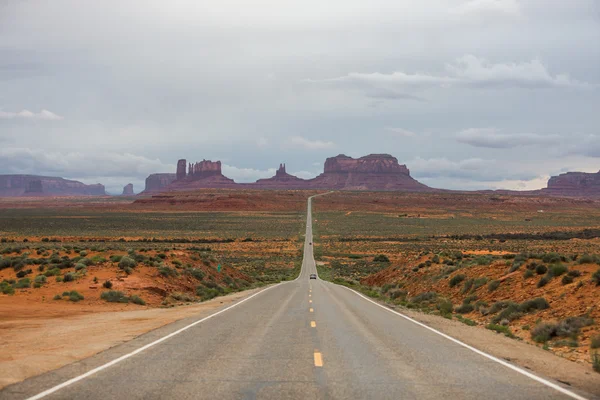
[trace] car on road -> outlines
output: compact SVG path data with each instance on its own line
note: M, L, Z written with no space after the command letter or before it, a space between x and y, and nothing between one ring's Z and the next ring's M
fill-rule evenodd
M309 279L317 279L317 278L316 274L310 274Z

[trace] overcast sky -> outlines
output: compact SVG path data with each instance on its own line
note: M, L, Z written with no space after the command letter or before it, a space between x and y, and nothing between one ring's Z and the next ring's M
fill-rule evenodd
M222 160L224 174L242 183L271 176L280 162L287 162L288 171L306 179L322 172L324 158L342 153L356 157L372 153L390 153L409 166L414 177L433 187L460 189L498 188L529 189L544 187L548 177L569 170L600 171L600 0L253 0L166 0L1 0L0 5L0 174L32 173L61 176L89 183L101 182L113 193L131 181L139 192L147 175L157 172L173 172L178 158Z

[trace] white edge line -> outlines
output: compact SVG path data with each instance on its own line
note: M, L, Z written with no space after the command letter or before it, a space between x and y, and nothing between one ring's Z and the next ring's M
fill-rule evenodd
M43 398L70 385L86 378L129 358L187 330L192 327L229 310L241 304L266 291L283 284L294 281L286 281L266 288L224 309L217 312L192 323L155 341L145 345L131 352L93 369L83 374L68 380L62 383L31 397L27 398L27 400L35 400ZM299 277L294 280L295 282Z
M332 282L326 281L322 281L333 285L342 287L352 292L366 300L376 305L409 321L433 332L455 343L504 366L527 377L564 394L574 399L581 400L587 400L587 399L556 384L533 374L525 370L478 349L450 336L439 331L410 317L391 309L372 300L360 293L343 285L338 285Z

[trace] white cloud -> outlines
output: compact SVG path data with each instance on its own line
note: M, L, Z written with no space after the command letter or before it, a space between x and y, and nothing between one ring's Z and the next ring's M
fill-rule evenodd
M405 137L413 137L417 134L413 132L402 128L390 127L386 127L385 130L389 132L390 132L396 136Z
M21 119L44 120L51 120L55 121L64 119L64 117L58 115L50 111L43 109L37 114L25 109L18 112L12 112L0 111L0 119Z
M292 147L299 147L305 149L313 150L324 149L329 149L334 147L335 145L333 142L329 141L314 140L310 140L300 136L296 136L289 138L288 144Z
M266 148L269 144L269 142L267 138L263 137L260 137L256 139L256 143L257 147L262 148Z
M343 76L319 80L306 80L306 82L328 85L337 88L362 91L365 96L386 99L402 98L423 101L420 97L404 92L430 88L446 88L455 87L478 88L494 87L505 88L584 88L597 87L598 85L581 82L573 79L567 74L560 74L552 75L541 61L537 59L519 63L492 63L485 59L468 54L458 58L453 62L445 64L446 75L435 75L422 72L410 73L402 71L387 73L376 72L370 73L351 72Z
M512 148L521 146L536 145L548 145L557 143L561 138L556 135L543 135L532 133L505 134L494 128L471 128L462 131L456 135L457 140L462 143L468 144L475 147L496 148Z

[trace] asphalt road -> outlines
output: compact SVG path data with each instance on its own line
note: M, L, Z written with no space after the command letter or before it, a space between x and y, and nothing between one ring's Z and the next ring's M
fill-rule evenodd
M388 310L343 287L319 280L309 280L309 274L316 272L312 249L312 220L309 201L303 266L298 280L271 287L242 302L192 326L182 324L154 332L85 361L9 387L0 393L0 398L30 398L69 399L415 399L565 399L574 397L548 386Z

